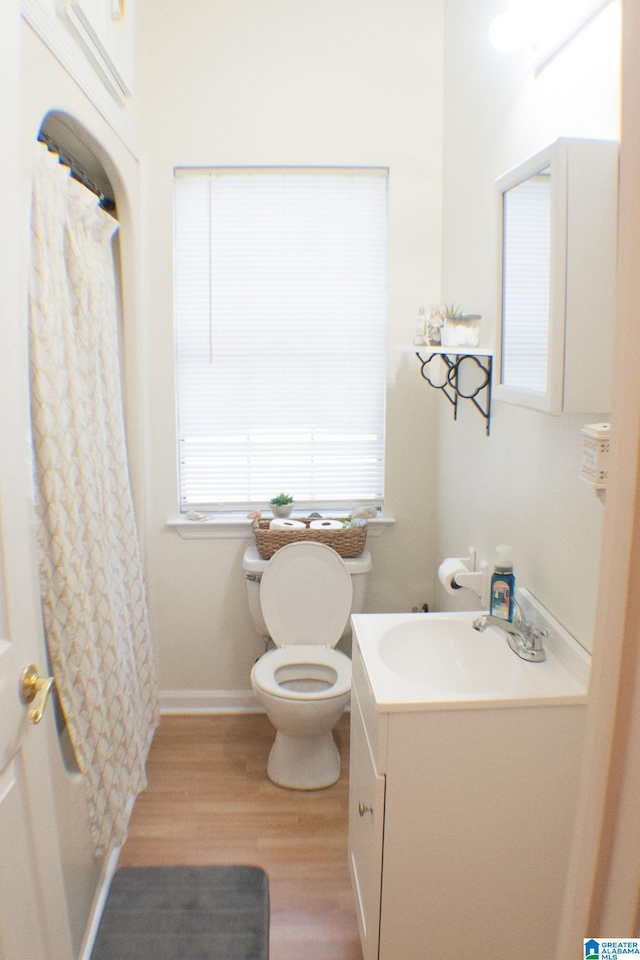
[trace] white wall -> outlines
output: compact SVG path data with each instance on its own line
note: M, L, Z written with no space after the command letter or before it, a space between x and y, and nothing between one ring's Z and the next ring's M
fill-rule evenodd
M249 618L241 562L248 540L183 540L164 523L177 515L172 264L172 170L176 165L265 164L389 165L390 171L390 267L387 417L387 511L397 518L396 528L370 543L374 564L367 604L368 610L407 610L430 599L434 552L435 506L435 400L420 379L416 359L396 352L399 344L410 345L416 308L439 296L441 212L442 112L441 57L441 0L305 0L189 1L155 0L143 4L139 14L137 100L147 158L148 219L146 239L149 310L148 344L150 469L148 531L148 578L152 626L158 649L162 690L248 691L250 668L262 649Z
M483 337L491 345L496 312L498 264L496 244L497 212L494 183L498 176L561 136L618 139L618 60L617 7L614 3L535 79L523 53L496 53L488 41L491 19L507 7L506 0L446 0L445 23L443 295L485 315ZM607 411L554 417L495 401L489 439L484 436L483 423L471 405L463 405L459 422L454 424L447 408L440 409L439 478L439 557L461 554L473 543L481 559L494 560L496 543L513 543L518 584L529 588L582 644L591 649L600 555L603 505L579 478L581 454L580 428L586 423L607 419ZM452 604L439 586L435 592L441 609Z

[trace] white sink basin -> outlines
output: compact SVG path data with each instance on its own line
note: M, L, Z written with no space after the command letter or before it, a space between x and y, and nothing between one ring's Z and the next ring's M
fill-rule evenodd
M548 612L524 589L517 595L527 620L547 630L550 636L544 642L547 658L542 664L523 661L509 648L504 632L491 626L482 632L474 630L472 624L480 612L420 614L357 614L352 617L354 633L373 695L377 703L386 710L432 709L473 707L586 702L590 657Z
M419 615L388 627L380 637L378 651L381 662L401 679L420 685L431 696L447 692L451 694L495 691L509 689L513 684L518 668L517 658L508 647L503 637L495 630L487 630L482 634L473 629L471 620L449 618L437 615Z

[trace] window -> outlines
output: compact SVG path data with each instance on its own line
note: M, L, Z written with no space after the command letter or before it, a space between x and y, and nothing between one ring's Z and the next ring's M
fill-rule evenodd
M180 509L240 509L260 505L284 490L303 507L383 503L383 478L387 278L387 171L382 169L223 168L176 170L176 303Z

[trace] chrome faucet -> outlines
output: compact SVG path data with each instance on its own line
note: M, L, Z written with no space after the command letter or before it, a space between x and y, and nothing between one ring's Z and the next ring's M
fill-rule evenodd
M491 615L484 615L473 621L473 628L481 633L489 626L497 627L505 632L510 647L522 659L532 662L542 662L547 658L541 641L549 635L546 630L533 625L527 622L521 609L514 599L514 622Z

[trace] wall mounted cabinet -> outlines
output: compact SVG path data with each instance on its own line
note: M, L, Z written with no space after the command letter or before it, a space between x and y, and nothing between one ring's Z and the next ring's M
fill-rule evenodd
M592 141L563 138L498 179L500 279L494 398L551 413L609 411L615 295L618 143L609 141Z

